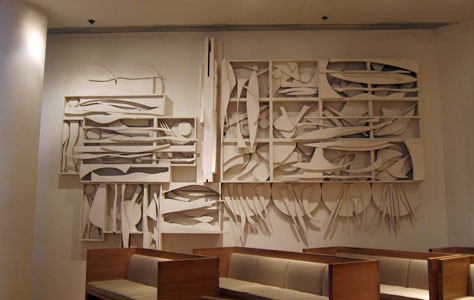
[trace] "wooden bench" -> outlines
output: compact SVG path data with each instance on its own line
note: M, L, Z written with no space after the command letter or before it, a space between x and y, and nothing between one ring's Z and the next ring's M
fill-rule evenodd
M219 258L220 297L236 299L265 299L288 300L292 299L309 300L379 300L378 264L376 260L368 259L364 260L327 255L316 255L293 252L239 247L225 247L220 248L194 249L195 254L210 256Z
M454 258L454 257L442 259L438 260L438 265L440 281L441 282L449 280L450 284L440 284L438 289L440 294L446 296L442 300L448 299L465 300L474 300L474 248L466 247L447 247L445 248L432 248L428 250L432 252L451 254L463 254L467 256Z
M98 299L111 300L117 299L122 300L152 300L177 299L196 300L203 296L218 296L218 259L188 254L137 248L126 248L122 249L90 249L87 254L86 285L86 300Z
M378 259L379 263L380 283L380 299L385 300L399 299L416 300L438 300L438 266L436 259L443 257L448 257L453 256L448 254L421 252L377 249L346 247L326 247L324 248L316 248L304 249L304 253L312 253L334 255L350 257Z

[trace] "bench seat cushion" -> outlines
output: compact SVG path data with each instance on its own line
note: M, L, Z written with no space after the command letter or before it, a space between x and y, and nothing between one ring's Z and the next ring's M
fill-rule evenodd
M327 297L301 292L295 290L275 287L261 284L244 281L231 278L221 277L219 281L220 293L221 295L233 297L241 299L252 300L266 300L270 299L277 300L326 300L330 299Z
M251 295L251 300L290 300L288 299L295 300L328 300L329 298L324 296L316 295L309 293L302 292L290 289L280 288L272 286L262 285L255 287L257 286L249 287L247 293Z
M106 296L106 297L118 300L125 300L138 299L133 297L151 295L155 295L155 300L157 293L157 289L153 287L139 283L127 280L109 280L107 281L103 281L89 282L87 285L87 291Z
M130 300L157 300L157 296L156 292L152 294L149 294L143 295L131 297Z
M250 287L262 286L259 284L243 280L225 277L221 277L219 280L219 294L242 299L250 299L250 294L249 296L247 292Z
M381 293L380 299L383 300L429 300L429 292L428 290L412 288L408 288L397 286L382 284L380 286L380 295Z
M474 300L474 297L473 296L469 296L467 297L457 298L453 300Z

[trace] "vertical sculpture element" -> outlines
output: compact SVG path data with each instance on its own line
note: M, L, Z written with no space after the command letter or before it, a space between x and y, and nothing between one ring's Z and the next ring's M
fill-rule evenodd
M216 171L217 157L217 130L218 126L217 97L217 85L218 77L217 66L218 56L221 50L217 43L212 39L206 38L204 42L201 60L200 81L201 85L200 90L200 101L201 105L199 122L203 125L204 130L202 136L201 152L202 178L204 182L213 182Z

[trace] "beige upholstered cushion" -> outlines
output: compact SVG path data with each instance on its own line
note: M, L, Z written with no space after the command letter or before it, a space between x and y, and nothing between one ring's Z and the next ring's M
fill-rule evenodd
M247 292L249 288L261 285L259 284L247 281L241 280L225 277L220 277L219 280L219 286L220 294L241 299L250 299L250 295Z
M236 253L232 253L229 260L228 277L230 278L248 281L254 281L254 277L256 264L258 256L244 254Z
M380 284L380 299L383 300L429 300L429 292L428 290L412 288L408 288L392 285Z
M457 298L453 300L474 300L474 297L470 296L467 297Z
M406 287L408 286L408 271L409 259L395 258L389 257L375 256L372 258L380 260L379 261L380 283L382 284Z
M328 300L328 297L325 297L308 293L301 292L289 289L284 289L272 286L260 285L261 286L250 287L248 290L248 294L252 295L251 298L253 300L311 300Z
M276 258L259 256L261 257L258 257L255 272L255 277L254 282L266 285L269 285L282 288L285 286L287 266L288 266L288 259L282 259Z
M327 265L320 263L310 262L294 260L289 260L287 270L285 288L313 294L317 295L321 295L322 291L322 286L324 274L324 270Z
M145 294L147 295L143 295L131 297L130 296L129 300L157 300L157 293L155 292L156 293Z
M167 259L160 258L148 256L133 254L129 262L127 273L127 278L128 280L140 283L151 286L157 287L158 267L158 261L167 260Z
M156 298L157 289L156 288L139 283L127 280L109 280L107 281L101 281L91 282L87 284L87 290L113 299L120 300L127 300L134 299L133 297L144 295L149 295L154 293Z
M428 270L428 264L427 260L411 259L409 263L408 272L408 287L413 288L428 290L429 289Z
M326 265L325 269L324 270L323 280L322 291L322 296L326 296L329 297L329 265Z
M474 264L471 264L469 268L469 273L468 290L468 295L470 296L474 296Z

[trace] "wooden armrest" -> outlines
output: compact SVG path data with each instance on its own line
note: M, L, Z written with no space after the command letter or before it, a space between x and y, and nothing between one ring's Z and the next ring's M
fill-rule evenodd
M436 263L438 267L437 285L438 289L438 299L443 300L449 300L467 296L468 284L468 278L469 266L471 262L471 258L468 256L462 256L458 257L447 257L432 259L432 263Z
M219 260L216 258L199 258L197 259L175 261L163 261L159 262L158 273L158 300L172 299L193 300L198 299L202 296L208 296L217 297L219 294Z
M366 261L352 262L333 264L329 264L329 291L331 300L346 300L349 294L351 300L376 300L380 299L380 285L379 278L378 261L374 260L368 260Z
M133 248L126 248L122 249L92 249L88 250L87 255L86 278L86 283L94 281L98 281L120 279L125 279L129 261L131 257L137 250Z
M230 257L232 253L236 252L236 248L234 247L222 247L220 248L209 248L197 249L193 249L193 253L197 255L201 255L211 257L215 257L219 259L219 277L227 277Z

